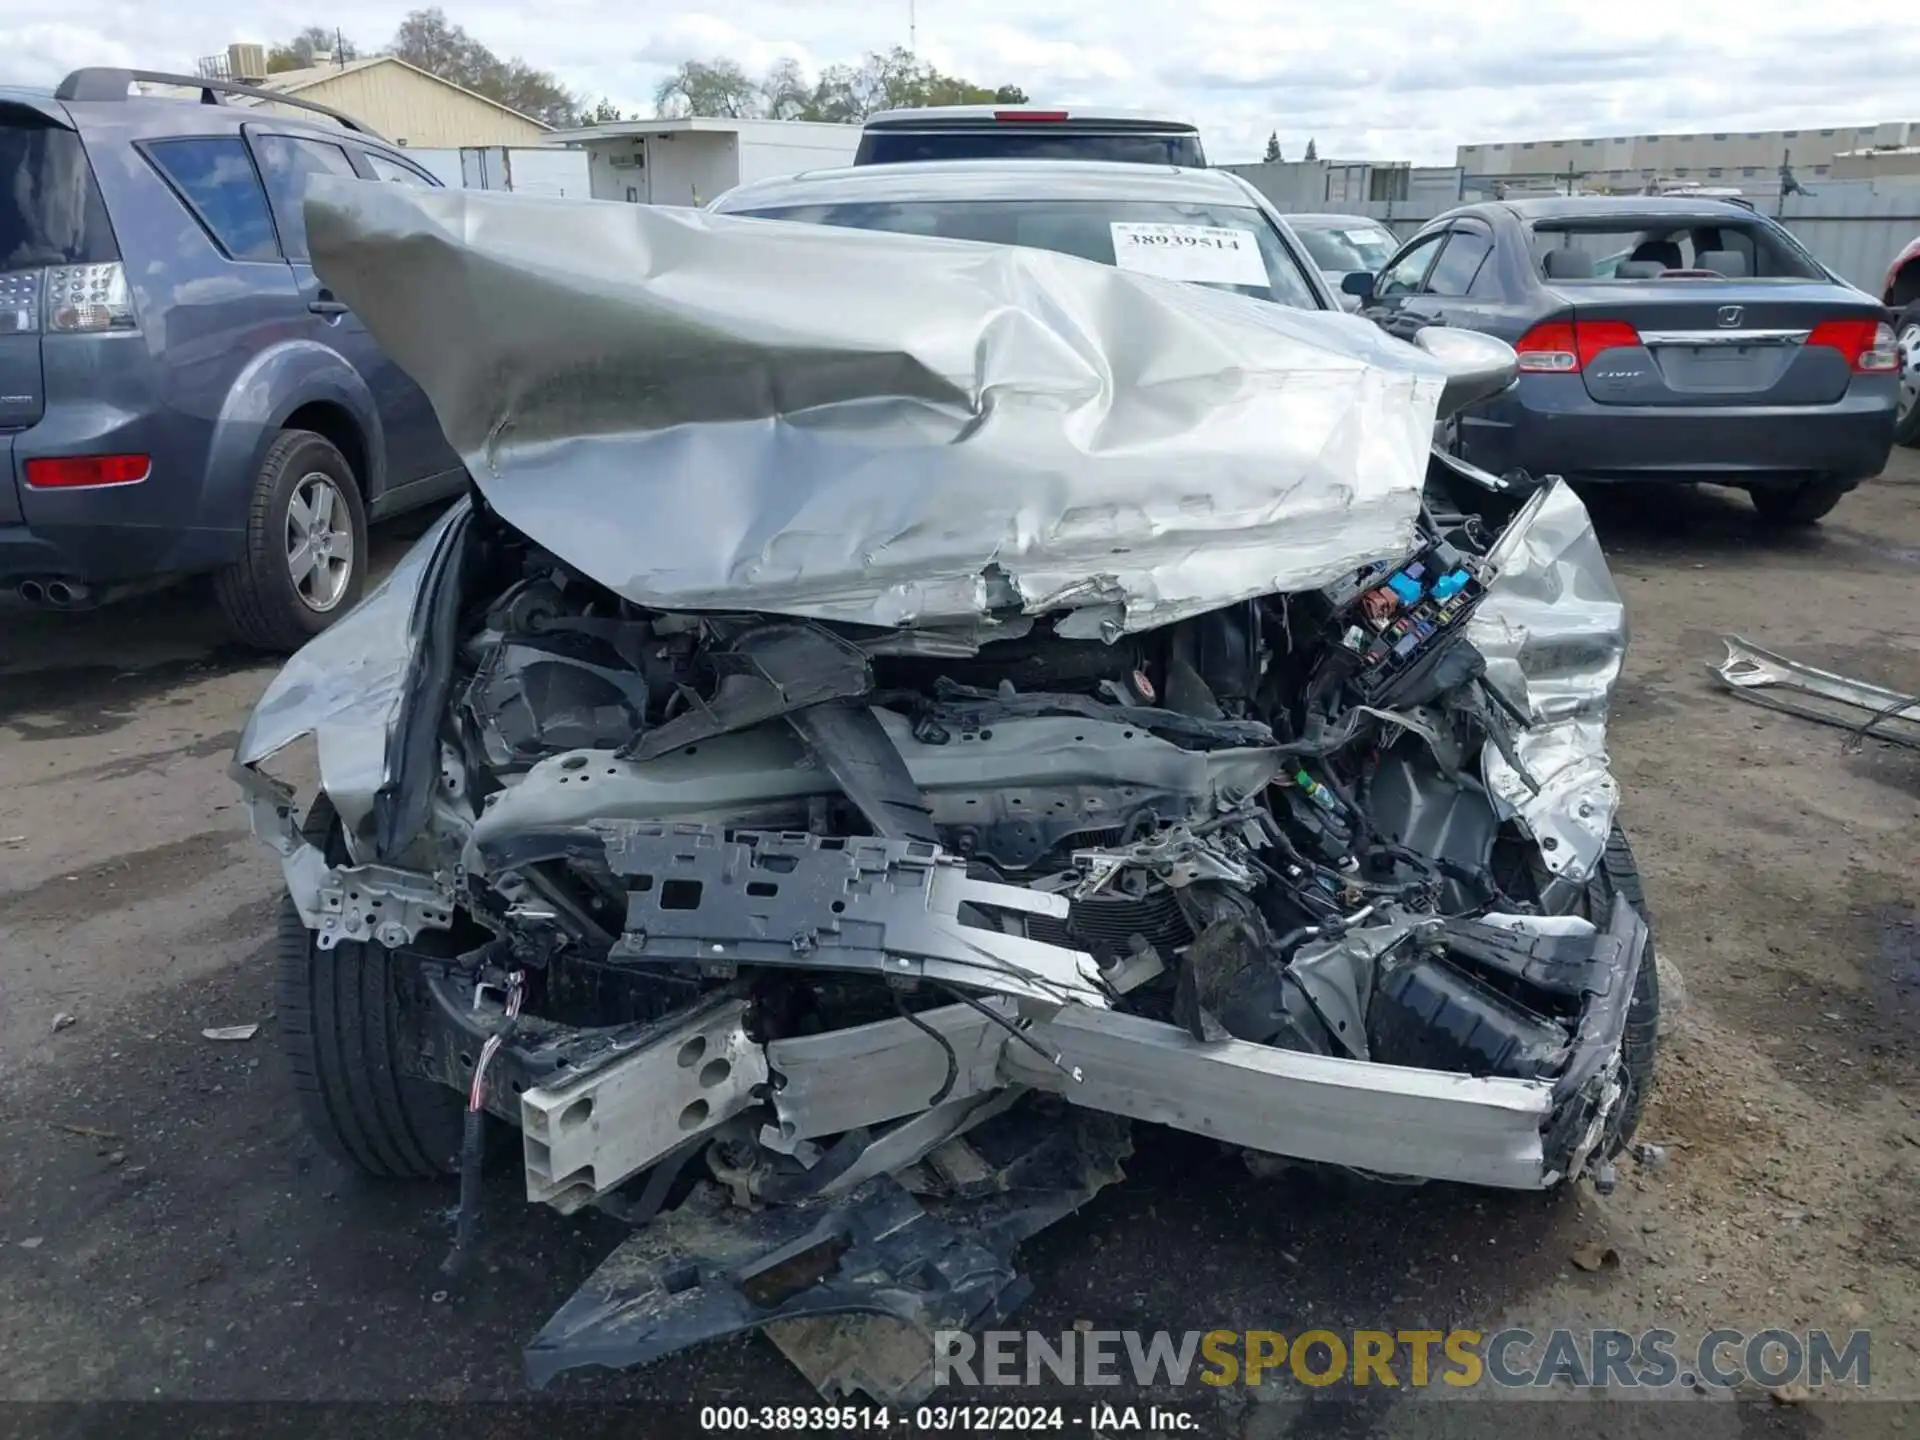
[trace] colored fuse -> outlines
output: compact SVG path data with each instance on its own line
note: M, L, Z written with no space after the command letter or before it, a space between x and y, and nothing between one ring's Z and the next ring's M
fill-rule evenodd
M1434 599L1444 601L1452 598L1465 588L1471 577L1465 569L1456 569L1436 581L1433 587Z
M1293 780L1310 799L1321 808L1328 811L1338 811L1338 801L1328 789L1313 779L1303 768L1295 772Z
M1412 605L1422 598L1424 591L1419 581L1404 573L1397 573L1388 580L1387 585L1403 604Z

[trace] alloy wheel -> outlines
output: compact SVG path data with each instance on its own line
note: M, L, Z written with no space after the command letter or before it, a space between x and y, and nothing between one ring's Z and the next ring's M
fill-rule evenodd
M1899 417L1903 420L1910 414L1920 394L1920 321L1903 326L1898 335L1896 347L1900 365L1898 404Z
M289 502L286 527L287 562L294 587L303 604L317 613L327 613L339 604L349 588L355 564L354 544L348 508L333 478L322 472L309 472L296 485Z

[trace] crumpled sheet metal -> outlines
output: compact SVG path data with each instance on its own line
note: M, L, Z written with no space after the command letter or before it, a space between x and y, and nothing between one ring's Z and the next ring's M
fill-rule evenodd
M749 609L876 625L971 623L987 609L1109 607L1104 633L1150 628L1262 593L1310 589L1405 546L1416 514L1444 367L1352 315L1307 313L1040 251L650 207L318 179L309 191L307 225L316 270L427 393L448 436L503 519L633 602L669 609Z
M315 736L322 786L346 826L350 844L384 782L388 739L402 703L405 681L415 661L414 611L437 552L459 538L451 533L464 526L472 510L465 500L454 505L411 547L392 571L356 607L296 652L270 682L237 742L234 759L239 766L258 765L306 734Z
M1533 792L1491 741L1483 751L1483 775L1489 790L1508 813L1517 815L1537 841L1548 869L1568 881L1584 881L1604 853L1620 798L1606 750L1607 712L1629 637L1626 613L1585 507L1572 489L1557 480L1530 499L1489 556L1502 568L1468 626L1468 636L1486 658L1488 679L1532 717L1533 725L1515 736L1515 750L1540 791Z

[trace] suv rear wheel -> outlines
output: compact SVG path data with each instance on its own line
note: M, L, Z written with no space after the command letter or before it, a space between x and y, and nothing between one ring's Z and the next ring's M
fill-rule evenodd
M254 483L243 557L215 577L216 595L239 639L263 649L287 653L297 648L358 602L364 588L367 566L367 522L356 479L346 459L330 441L312 431L282 431L267 452Z

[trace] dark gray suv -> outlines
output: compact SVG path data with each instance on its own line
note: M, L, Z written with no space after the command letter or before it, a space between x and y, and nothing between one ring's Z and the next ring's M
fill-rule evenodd
M365 585L368 521L458 492L466 478L425 397L315 275L307 257L302 205L308 178L322 172L429 187L438 183L397 149L335 111L236 85L121 70L78 70L50 95L0 88L0 257L0 581L34 605L74 609L182 576L206 573L241 639L271 649L293 649L352 605ZM128 94L134 80L201 87L201 102ZM252 97L316 113L299 119L228 101Z

